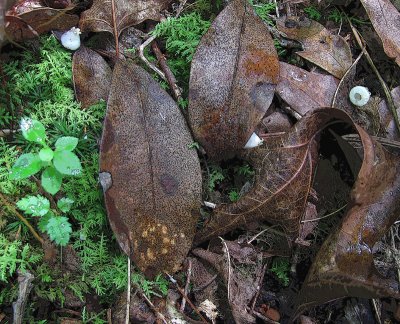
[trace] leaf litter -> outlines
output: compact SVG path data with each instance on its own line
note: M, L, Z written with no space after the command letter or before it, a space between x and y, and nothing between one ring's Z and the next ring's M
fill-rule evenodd
M342 220L323 243L313 261L296 302L292 319L313 306L344 297L376 298L381 297L400 297L397 282L380 274L374 263L373 249L397 218L400 209L399 170L398 155L395 150L390 152L371 135L380 135L396 143L398 134L384 100L376 97L365 110L355 110L348 99L348 90L354 85L359 66L353 59L348 40L333 33L319 23L303 16L288 15L277 19L277 29L289 38L301 42L304 51L296 53L330 74L302 68L279 60L272 38L266 26L246 0L233 0L220 12L201 41L191 64L188 113L182 114L174 101L147 72L129 60L113 59L116 63L112 70L106 60L94 51L84 46L73 55L73 71L75 95L85 109L100 99L108 101L101 145L100 180L103 187L109 221L121 248L150 279L161 272L173 273L181 269L183 261L191 259L198 274L192 279L200 289L194 293L197 306L207 303L239 323L253 323L260 315L255 308L270 254L261 251L258 245L236 241L221 240L216 245L213 239L241 228L254 229L254 224L268 223L282 230L289 242L303 244L303 248L316 248L306 239L319 228L313 185L321 133L324 128L340 123L349 125L346 132L357 133L364 159L351 193L350 201ZM210 160L223 160L234 155L249 162L256 172L252 188L233 203L217 204L203 228L195 230L199 219L202 185L200 164L196 151L187 149L195 140L199 142ZM80 14L79 24L83 31L108 32L118 38L123 30L147 20L160 20L171 1L136 1L134 6L123 0L108 2L95 0L93 6ZM76 25L78 17L59 10L34 5L33 1L18 2L8 14L7 34L15 40L21 41L55 29L64 30ZM388 1L361 0L388 56L398 62L398 13ZM249 151L242 150L250 135L259 129L260 122L275 114L287 116L281 105L296 113L288 117L293 127L276 133L261 134L265 144ZM178 297L169 296L165 313L184 321L189 318L171 310L177 308ZM216 276L222 280L227 308L218 302ZM391 95L397 105L399 88L394 88ZM156 319L147 315L151 307L138 317ZM194 257L186 258L191 247ZM210 249L205 249L205 241L210 241ZM383 7L387 9L383 16L379 12ZM293 116L301 119L294 124ZM137 307L132 317L140 313Z

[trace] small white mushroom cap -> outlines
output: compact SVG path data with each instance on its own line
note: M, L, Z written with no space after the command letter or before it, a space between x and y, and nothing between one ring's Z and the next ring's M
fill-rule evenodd
M349 96L350 100L354 105L359 106L364 106L369 101L371 94L368 89L368 88L361 86L354 86L350 91Z
M248 149L256 147L262 144L263 142L263 140L255 133L253 133L248 141L244 147L246 149Z
M81 32L79 28L73 27L68 31L66 32L61 36L61 42L64 47L71 50L75 50L79 48L81 43L80 40L80 36Z

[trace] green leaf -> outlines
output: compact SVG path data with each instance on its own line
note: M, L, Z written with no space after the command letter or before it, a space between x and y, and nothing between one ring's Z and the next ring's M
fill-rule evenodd
M60 173L68 175L77 175L81 174L82 170L81 164L78 157L73 153L72 152L63 150L64 151L56 151L54 154L53 162L55 167Z
M26 214L30 214L34 216L43 216L48 213L48 212L50 208L50 203L48 199L42 196L38 195L36 196L29 196L25 197L17 202L16 204L19 209L23 210Z
M46 134L45 133L45 129L44 125L40 122L36 120L29 118L22 118L21 121L20 125L24 138L28 140L29 141L36 142L40 144L45 145Z
M74 137L66 136L68 137L61 137L56 141L55 145L56 151L61 151L65 150L66 151L70 151L74 150L78 143L78 138Z
M28 153L20 156L12 167L9 176L10 180L18 180L26 178L36 173L40 170L42 166L42 162L40 159L38 154Z
M71 225L67 217L59 216L54 216L49 219L47 224L46 227L46 231L52 241L61 246L65 246L69 243L70 234L72 231Z
M46 147L44 148L42 148L39 152L39 157L42 161L47 162L51 161L53 159L54 153L50 148Z
M61 173L56 170L53 166L48 166L43 172L41 176L41 184L45 190L49 193L53 195L57 193L60 189L63 177Z
M40 218L38 223L38 227L41 232L45 233L46 231L47 226L50 218L55 217L56 217L54 213L50 210L48 213Z
M63 212L65 213L69 211L70 210L72 205L74 202L75 201L69 198L61 198L57 203L57 207Z

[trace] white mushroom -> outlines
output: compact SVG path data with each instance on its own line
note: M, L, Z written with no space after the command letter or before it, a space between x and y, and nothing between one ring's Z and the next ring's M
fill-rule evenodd
M263 140L255 133L253 133L248 141L244 147L246 149L248 149L256 147L262 144L263 142Z
M350 91L349 96L350 100L354 105L359 106L364 106L369 101L371 93L369 92L368 88L361 86L354 86Z
M66 32L61 36L61 42L64 47L71 50L75 50L79 48L81 43L80 40L80 36L81 32L79 28L73 27L68 31Z

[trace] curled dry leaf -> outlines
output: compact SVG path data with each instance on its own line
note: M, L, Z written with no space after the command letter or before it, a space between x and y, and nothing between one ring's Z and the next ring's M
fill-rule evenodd
M395 60L400 67L400 13L392 3L388 0L361 0L362 5L364 6L375 30L381 39L382 41L385 53L391 58Z
M122 249L147 276L151 277L163 270L172 273L178 270L192 243L200 208L202 180L199 162L196 151L188 148L193 140L177 105L172 99L146 71L130 62L120 61L115 65L101 145L100 162L100 175L105 195L105 201L111 226Z
M280 97L302 116L310 110L322 107L330 107L336 90L339 83L339 80L330 75L325 75L314 72L310 72L295 66L280 61L280 80L277 86L276 90Z
M112 73L111 69L105 60L96 52L82 45L79 50L74 53L72 62L73 80L76 99L81 103L82 108L86 108L94 104L98 103L100 99L107 101L110 88L111 85Z
M352 191L348 210L341 225L324 243L316 257L302 287L298 302L297 315L307 308L339 298L351 296L367 298L388 297L400 297L398 286L395 280L390 280L382 277L374 266L372 250L374 246L397 219L400 212L400 167L399 158L386 151L379 143L374 141L362 128L356 126L364 147L364 160L354 187Z
M298 17L292 16L290 17L282 17L277 20L277 26L278 30L286 34L288 38L299 41L303 46L304 51L297 52L298 55L327 71L337 78L342 78L352 63L352 57L350 48L346 41L341 36L332 34L322 25L317 22L304 17Z
M145 20L149 19L157 21L160 19L160 11L166 8L171 1L169 0L94 0L91 8L82 13L79 24L82 31L100 32L105 31L114 34L115 30L118 37L122 31L128 27L139 24ZM115 10L115 21L114 23L112 12L112 2L114 2Z
M8 10L5 17L6 25L6 33L12 40L19 41L26 39L34 38L41 34L54 30L67 30L77 25L79 19L77 15L68 14L65 9L56 9L43 6L39 0L21 0Z
M195 245L209 239L214 236L222 235L236 228L245 226L253 222L267 221L281 226L288 235L294 240L299 234L300 221L304 213L310 189L316 161L318 156L317 144L314 139L320 128L318 121L319 115L323 113L318 110L320 114L314 114L302 119L287 133L280 133L273 136L264 137L265 146L253 150L244 156L254 168L256 172L254 187L235 203L219 205L215 208L210 222L196 234ZM331 109L326 109L329 116Z
M200 42L192 62L189 91L189 120L196 140L202 144L210 157L214 159L221 159L229 157L244 147L249 138L271 104L279 75L279 66L278 57L271 37L266 27L260 18L256 16L250 4L245 0L234 0L223 10L213 22L210 28Z

